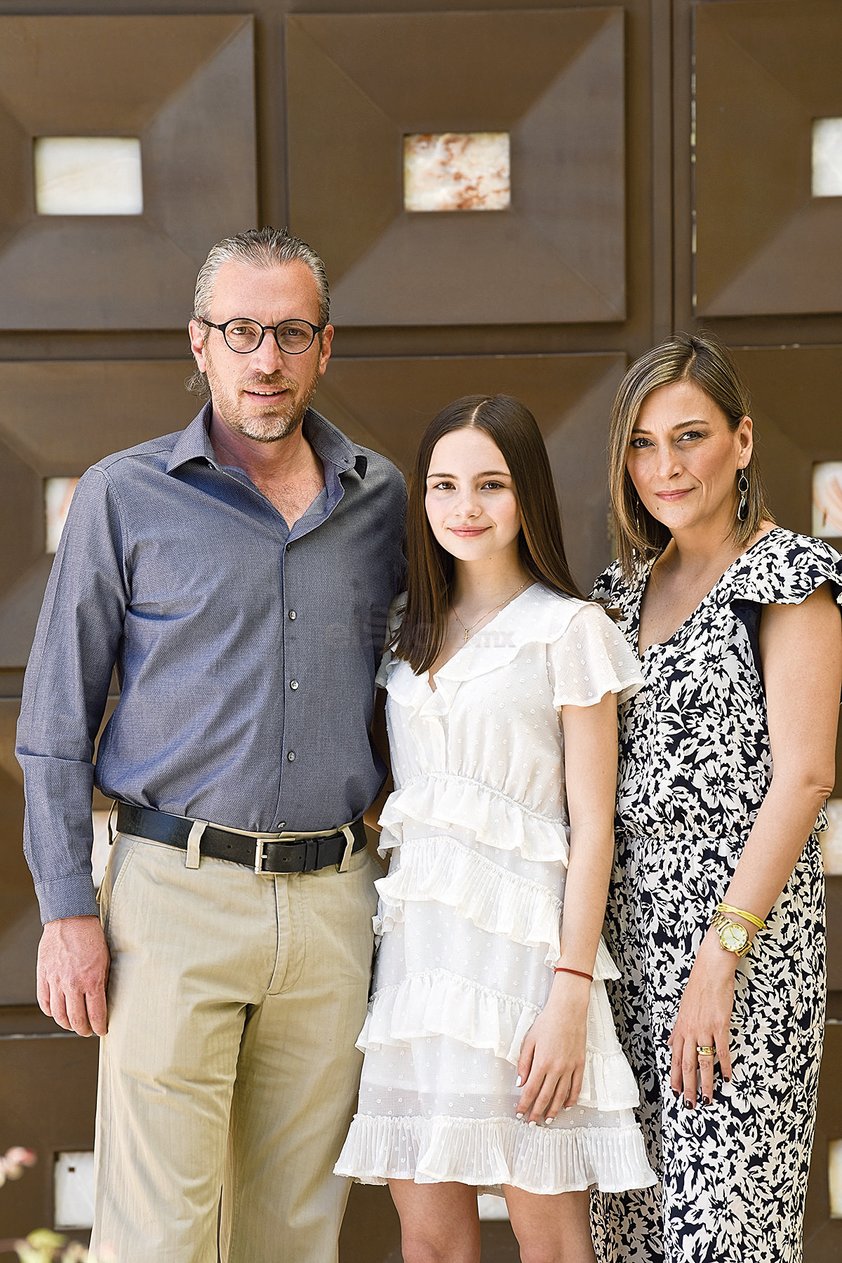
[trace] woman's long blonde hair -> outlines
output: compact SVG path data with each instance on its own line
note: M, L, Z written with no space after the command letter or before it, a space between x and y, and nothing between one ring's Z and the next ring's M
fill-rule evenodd
M682 381L692 381L703 390L724 414L731 429L735 431L750 409L750 396L728 352L714 336L705 331L691 335L680 333L644 354L630 367L619 387L612 408L609 439L609 483L613 521L618 555L625 576L631 577L640 563L650 560L661 552L670 539L670 532L646 510L635 489L626 467L631 435L642 405L651 392L662 386ZM763 519L772 520L756 458L753 451L748 465L740 471L748 481L745 513L741 519L736 516L737 489L735 484L735 508L733 537L738 544L746 544L755 536Z

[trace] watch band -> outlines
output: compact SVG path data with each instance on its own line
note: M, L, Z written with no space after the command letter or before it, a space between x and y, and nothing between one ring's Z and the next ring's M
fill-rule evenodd
M717 910L711 919L711 925L717 932L722 949L743 958L751 948L751 941L745 926L728 918L725 914ZM739 945L727 941L729 937L743 940Z

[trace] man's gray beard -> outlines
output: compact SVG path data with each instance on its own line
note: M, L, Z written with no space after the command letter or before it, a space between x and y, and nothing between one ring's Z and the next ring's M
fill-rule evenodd
M264 419L253 417L245 421L234 420L233 427L238 432L254 441L265 443L277 442L295 433L302 425L304 416L315 393L318 383L317 377L312 383L308 391L297 403L291 414L269 417Z

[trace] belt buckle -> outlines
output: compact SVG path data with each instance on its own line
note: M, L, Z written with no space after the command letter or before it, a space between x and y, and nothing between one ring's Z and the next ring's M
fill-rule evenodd
M275 875L271 872L267 872L263 867L266 858L265 847L267 841L276 839L265 836L255 836L255 850L253 870L256 875L272 878Z
M342 825L338 831L344 834L346 840L343 854L340 861L337 865L337 870L340 874L346 872L349 866L355 843L355 839L350 825Z

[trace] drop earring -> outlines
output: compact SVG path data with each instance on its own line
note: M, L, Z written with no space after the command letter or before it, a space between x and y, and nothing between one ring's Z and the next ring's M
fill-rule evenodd
M748 502L747 498L749 490L749 483L745 471L741 469L737 484L737 488L740 497L737 510L737 519L742 522L746 520L748 513Z

